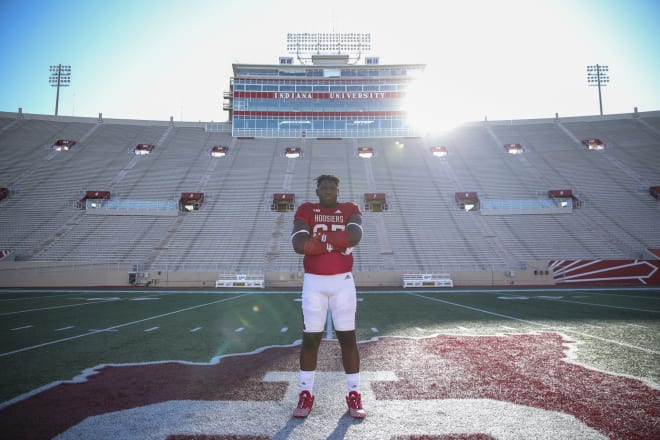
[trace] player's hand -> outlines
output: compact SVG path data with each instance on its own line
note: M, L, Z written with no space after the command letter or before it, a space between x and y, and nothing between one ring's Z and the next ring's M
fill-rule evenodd
M348 233L345 231L319 231L317 234L322 242L331 244L335 249L347 249L349 246Z
M319 237L315 236L313 237L309 237L305 243L304 250L304 255L320 255L329 252L333 252L334 248L331 244L322 242Z

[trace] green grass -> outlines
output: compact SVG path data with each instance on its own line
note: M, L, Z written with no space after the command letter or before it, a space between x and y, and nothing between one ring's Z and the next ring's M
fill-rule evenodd
M207 363L220 356L233 353L247 353L267 346L292 344L301 337L300 292L234 291L146 291L0 291L0 403L56 381L71 380L85 370L99 365L164 361L172 360ZM466 335L484 335L549 331L559 332L579 342L577 360L590 367L660 382L660 291L656 289L624 290L558 290L512 291L408 290L396 292L359 291L357 335L360 340L386 336L424 337L439 333Z

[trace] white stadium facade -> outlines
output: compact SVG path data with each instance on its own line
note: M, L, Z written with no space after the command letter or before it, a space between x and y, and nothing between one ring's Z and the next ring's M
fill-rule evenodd
M409 88L424 72L424 64L381 65L377 57L369 56L370 34L289 34L287 44L290 54L269 65L235 64L223 107L230 117L223 123L127 120L39 115L0 111L0 287L50 286L267 287L297 286L301 283L302 257L293 252L290 239L295 207L314 198L313 178L329 172L341 178L341 199L358 202L364 214L364 238L354 254L357 286L373 287L504 286L612 284L660 285L660 111L581 117L471 122L438 134L419 133L404 106Z

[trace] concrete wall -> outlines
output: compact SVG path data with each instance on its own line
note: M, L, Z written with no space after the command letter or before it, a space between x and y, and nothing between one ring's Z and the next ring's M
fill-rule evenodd
M50 263L12 262L4 262L0 263L0 287L130 287L129 274L131 267L126 265L114 265L58 266ZM470 271L449 273L455 287L499 287L553 285L552 273L545 274L547 263L531 262L527 269L514 272ZM150 272L138 273L135 285L162 288L214 288L218 272ZM392 271L388 272L355 272L354 276L358 287L402 287L403 272ZM266 287L273 288L301 288L303 279L303 272L266 272L264 276ZM538 275L539 268L543 268L543 275Z

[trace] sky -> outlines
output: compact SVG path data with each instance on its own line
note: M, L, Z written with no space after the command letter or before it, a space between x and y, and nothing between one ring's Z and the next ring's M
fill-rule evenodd
M274 64L286 53L286 33L343 32L371 33L372 51L367 55L380 57L380 64L426 64L422 99L413 102L422 117L450 122L545 118L599 114L598 89L587 84L587 65L608 65L610 83L601 89L604 114L660 110L660 0L435 0L336 0L327 2L303 0L61 0L57 1L0 0L0 111L16 112L19 107L26 113L54 115L57 88L49 86L50 65L71 65L71 85L60 90L59 115L129 119L217 122L227 120L228 113L222 110L223 92L228 91L233 63Z

